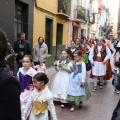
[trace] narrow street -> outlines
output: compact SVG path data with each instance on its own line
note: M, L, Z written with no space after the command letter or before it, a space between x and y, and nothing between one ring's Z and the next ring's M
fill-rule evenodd
M103 89L99 89L99 85L97 92L92 92L93 83L92 79L89 78L89 72L87 75L87 79L92 96L91 97L89 100L89 101L83 103L83 107L81 108L76 107L76 110L74 112L70 112L70 104L67 104L66 108L61 108L59 103L55 103L57 114L58 120L111 120L112 113L119 99L119 95L114 92L114 88L111 83L111 80L107 82ZM54 68L51 68L48 70L53 72L49 74L50 81L49 86L50 88L51 84L51 83L56 72L55 72Z

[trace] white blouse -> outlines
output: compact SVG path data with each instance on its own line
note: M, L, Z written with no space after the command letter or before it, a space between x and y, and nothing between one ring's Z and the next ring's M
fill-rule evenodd
M90 51L89 58L89 59L92 63L93 62L94 50L94 45ZM106 46L106 52L107 54L104 60L106 60L110 59L111 53L110 49ZM102 46L98 46L97 48L98 50L98 54L96 55L101 57L100 50L101 52Z
M37 89L34 89L34 90L31 95L31 96L28 101L24 111L25 116L27 113L27 112L34 101L42 102L43 100L43 102L46 101L48 102L48 105L50 109L51 114L53 118L53 120L57 120L55 109L53 101L53 96L51 92L50 91L46 85L45 89L40 92L39 93Z

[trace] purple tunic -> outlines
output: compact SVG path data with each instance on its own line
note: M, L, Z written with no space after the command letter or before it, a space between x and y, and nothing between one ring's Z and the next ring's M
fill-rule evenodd
M21 89L21 90L23 93L25 89L30 90L31 90L30 86L31 87L32 84L33 86L32 77L28 75L23 75L20 71L19 73L19 77Z

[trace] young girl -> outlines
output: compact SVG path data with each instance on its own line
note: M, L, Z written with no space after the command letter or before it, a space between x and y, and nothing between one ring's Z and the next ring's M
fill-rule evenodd
M92 70L91 69L91 65L89 60L88 57L91 47L91 45L86 41L88 40L83 40L81 47L81 49L80 49L83 53L83 58L86 65L86 71Z
M60 101L61 103L61 107L65 107L64 104L65 103L67 102L67 92L69 80L69 71L71 71L67 68L69 67L68 64L70 61L70 59L68 59L66 51L62 51L61 55L61 59L56 62L58 63L54 63L56 71L57 71L59 72L55 75L51 88L51 90L53 94L55 102L56 101Z
M45 64L44 63L43 64L44 60L43 58L40 58L38 64L40 64L32 67L37 70L37 73L42 72L46 74L47 76L47 72Z
M79 50L79 48L76 48L76 46L75 41L72 40L70 44L71 44L70 48L69 46L67 50L66 49L69 59L73 60L74 58L73 54L74 54L76 50Z
M82 52L80 51L76 51L74 55L74 62L72 63L73 65L71 66L71 70L73 71L70 75L69 85L68 90L68 95L67 99L72 102L72 106L70 110L70 111L74 111L75 107L75 102L79 102L80 108L81 106L83 101L87 101L90 97L91 96L89 88L87 82L85 81L86 77L86 68L85 64L82 60Z
M17 74L17 77L19 81L21 88L21 93L22 91L21 96L22 104L25 105L26 105L27 102L34 88L32 80L32 77L37 73L36 70L35 70L31 67L33 60L32 62L32 57L29 55L25 55L23 58L22 62L23 66L24 67L20 68Z
M48 120L48 105L50 109L50 110L53 120L57 120L55 109L53 101L53 96L49 89L48 88L46 84L47 84L49 80L47 76L43 73L37 73L33 78L33 83L35 87L35 88L30 97L24 111L24 115L26 116L29 108L30 108L31 104L32 106L32 111L30 115L29 120Z

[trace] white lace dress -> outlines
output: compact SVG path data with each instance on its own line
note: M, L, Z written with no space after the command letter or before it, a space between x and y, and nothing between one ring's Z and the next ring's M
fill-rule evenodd
M45 89L40 92L39 92L35 89L32 93L30 98L29 99L24 111L25 116L26 115L29 108L33 103L34 101L43 102L47 101L48 105L50 109L50 110L53 120L57 120L55 109L53 101L53 96L51 92L50 91L46 85ZM47 110L46 108L45 113L40 113L37 115L35 115L33 110L32 110L30 115L29 120L48 120L48 108Z

